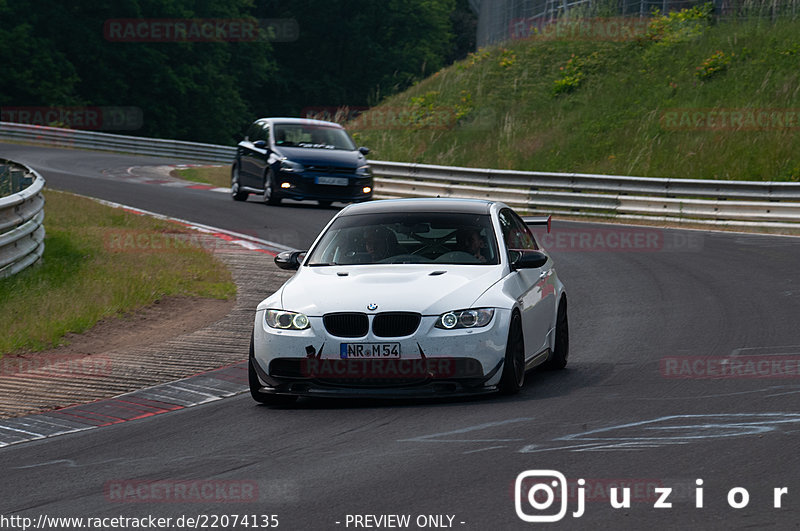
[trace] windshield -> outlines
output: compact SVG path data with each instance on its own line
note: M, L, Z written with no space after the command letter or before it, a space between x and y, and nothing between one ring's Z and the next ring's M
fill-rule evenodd
M332 224L310 255L306 265L317 266L359 264L437 263L446 264L499 264L497 248L490 217L486 215L451 213L414 212L354 215L340 217Z
M355 145L344 129L336 127L307 124L275 124L274 128L275 146L317 149L346 150L351 151L356 149Z

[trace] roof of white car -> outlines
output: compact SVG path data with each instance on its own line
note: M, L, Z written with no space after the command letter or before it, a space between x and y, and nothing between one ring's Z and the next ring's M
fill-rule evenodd
M371 214L375 213L420 212L448 212L478 214L489 214L490 209L494 202L485 200L449 198L426 198L410 199L395 199L381 200L352 204L343 209L340 215Z

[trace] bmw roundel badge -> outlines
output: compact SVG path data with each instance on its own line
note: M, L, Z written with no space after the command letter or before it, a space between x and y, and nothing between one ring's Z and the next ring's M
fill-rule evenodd
M371 303L367 305L367 309L370 311L373 311L377 309L378 307L378 305L374 303Z

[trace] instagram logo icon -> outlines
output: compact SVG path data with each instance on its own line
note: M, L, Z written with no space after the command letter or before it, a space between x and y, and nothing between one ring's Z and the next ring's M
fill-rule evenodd
M517 515L521 520L528 522L553 522L560 521L566 515L568 502L567 481L563 473L553 470L528 470L519 474L516 479L514 491L515 507ZM578 512L582 514L583 510L580 506Z

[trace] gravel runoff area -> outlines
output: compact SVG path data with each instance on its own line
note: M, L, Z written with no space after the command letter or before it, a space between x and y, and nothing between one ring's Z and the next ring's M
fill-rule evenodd
M237 289L236 301L227 316L201 329L183 333L177 328L173 337L150 341L130 341L116 342L109 337L109 349L100 353L80 354L67 347L61 355L57 349L44 356L33 354L27 356L0 360L9 369L0 371L0 418L10 418L95 401L182 378L246 360L255 308L260 301L280 287L292 275L274 266L273 255L262 250L251 250L219 237L203 234L198 237L230 270ZM181 311L192 312L191 299Z

